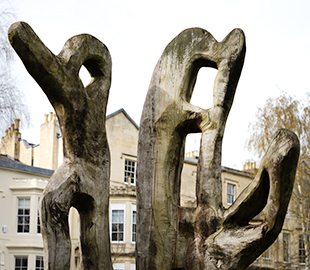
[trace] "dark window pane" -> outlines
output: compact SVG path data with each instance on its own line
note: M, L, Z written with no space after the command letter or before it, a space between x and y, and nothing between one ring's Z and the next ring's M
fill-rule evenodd
M18 232L23 232L23 226L22 225L18 225Z
M16 258L15 263L16 266L21 266L21 258Z
M28 259L24 258L22 260L22 266L26 266L27 268L27 260Z

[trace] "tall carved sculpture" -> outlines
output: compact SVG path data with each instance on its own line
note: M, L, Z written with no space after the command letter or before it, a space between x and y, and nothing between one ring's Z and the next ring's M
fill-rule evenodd
M68 221L68 215L71 205L79 211L81 224L80 233L80 239L82 255L82 264L81 269L112 269L110 249L108 213L109 197L110 156L105 128L105 122L106 108L111 80L111 58L108 50L105 45L95 38L89 35L82 35L74 36L66 42L60 54L56 56L49 51L26 22L19 22L12 25L9 30L9 38L12 45L24 63L25 67L41 87L47 96L54 108L58 117L63 137L64 162L54 173L44 191L41 203L41 217L43 225L43 237L45 257L45 269L56 270L65 270L70 269L70 241ZM92 77L92 81L85 89L79 77L79 70L82 65L86 66Z
M138 151L137 184L137 204L138 208L136 258L138 270L186 270L244 269L272 244L281 230L292 191L299 154L299 141L295 134L287 130L279 130L262 160L260 168L254 180L241 194L230 208L226 209L222 206L221 153L222 141L226 122L243 65L245 54L245 38L241 29L235 29L221 42L217 42L210 33L201 28L186 29L167 46L154 71L141 118ZM9 32L10 42L24 63L28 71L42 88L56 111L63 136L64 162L55 172L43 193L41 211L45 257L45 270L70 270L70 240L68 220L69 209L73 206L79 211L81 223L80 238L82 253L82 270L112 269L110 246L108 214L109 197L110 157L105 128L105 114L111 80L111 57L105 45L90 35L78 35L68 40L59 55L51 54L27 23L19 22L11 26ZM180 207L180 179L184 156L185 135L195 132L202 132L200 154L198 162L196 188L197 208ZM213 106L206 111L189 103L200 67L210 67L219 69L214 83ZM92 75L92 81L85 89L78 75L83 64ZM265 208L265 219L261 224L253 225L248 222Z
M225 125L243 65L245 54L245 38L241 29L235 29L221 42L217 42L210 33L202 29L194 28L183 31L167 46L155 68L141 117L138 150L137 185L137 233L136 258L138 270L205 269L244 269L270 245L274 242L282 227L293 186L299 153L299 141L295 134L287 130L278 131L262 161L256 177L229 209L225 209L222 204L221 159L221 149ZM184 155L184 146L186 134L195 132L202 132L200 152L198 163L196 188L197 208L180 208L180 179ZM189 104L198 71L202 67L210 67L218 69L213 91L213 106L207 110ZM265 208L266 218L260 225L250 225L249 221Z

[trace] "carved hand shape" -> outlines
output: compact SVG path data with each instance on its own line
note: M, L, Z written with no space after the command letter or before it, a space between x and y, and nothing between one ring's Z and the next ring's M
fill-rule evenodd
M137 204L138 208L136 257L138 270L153 269L243 269L248 265L273 242L281 229L292 189L299 152L299 143L295 134L286 130L279 131L264 157L259 171L254 181L227 211L222 204L221 149L225 125L242 68L245 54L245 38L241 29L235 29L221 42L217 42L208 31L197 28L184 30L167 46L155 68L144 106L140 124L138 151L137 180ZM198 163L196 188L197 208L180 208L180 179L184 156L185 135L192 132L202 132L200 155ZM198 71L203 66L217 68L218 72L215 80L213 94L213 105L208 111L189 104ZM256 226L251 226L247 223L266 206L267 215L265 222Z
M106 108L111 80L111 58L108 50L105 45L95 38L85 34L72 37L65 44L59 55L55 55L49 51L27 23L19 22L12 25L9 30L9 38L12 45L22 60L26 68L44 91L54 108L58 117L63 138L64 162L54 173L44 191L41 201L41 209L42 231L45 254L45 261L46 269L55 270L70 269L71 244L70 240L68 220L69 209L73 206L80 212L80 238L82 257L81 269L112 269L110 249L108 213L109 197L110 163L110 155L106 136L105 123ZM85 89L79 77L79 70L83 64L92 75L92 81Z

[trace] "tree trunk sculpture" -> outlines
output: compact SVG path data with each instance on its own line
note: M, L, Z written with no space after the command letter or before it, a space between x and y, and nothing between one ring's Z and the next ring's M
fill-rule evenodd
M245 54L245 38L241 29L235 29L221 42L217 42L210 33L202 29L194 28L183 31L167 46L155 68L141 117L138 148L137 183L137 228L136 261L138 270L205 269L244 269L272 244L281 230L292 191L299 154L299 141L295 134L287 130L278 131L263 159L256 177L229 209L225 209L222 204L221 159L221 149L225 125L243 65ZM186 134L195 132L202 132L200 151L198 163L196 188L197 208L180 207L180 179L184 156L184 146ZM213 91L213 106L206 111L189 103L200 67L212 67L218 69ZM259 225L250 225L249 221L261 211L266 206L266 219Z
M74 36L66 42L60 54L56 56L47 49L27 23L19 22L12 25L9 30L9 38L12 45L24 63L25 67L41 87L47 96L54 108L58 117L63 137L64 162L54 173L44 191L41 203L41 210L42 230L45 258L45 269L54 270L65 270L70 269L70 251L71 247L68 220L69 209L73 206L80 212L80 239L82 256L81 269L112 269L109 234L108 210L109 202L110 156L106 135L105 122L106 108L111 81L111 58L108 50L105 45L95 38L89 35L82 35ZM79 77L79 71L82 65L86 66L92 77L92 81L85 89Z

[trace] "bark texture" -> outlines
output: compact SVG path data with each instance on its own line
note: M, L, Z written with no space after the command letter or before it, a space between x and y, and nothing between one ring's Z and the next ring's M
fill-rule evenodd
M45 257L45 269L54 270L64 270L70 269L70 251L71 247L68 220L69 209L72 205L79 211L81 224L80 235L82 258L82 269L112 269L109 234L108 209L109 199L110 156L106 134L105 123L106 108L111 81L111 56L105 45L95 38L89 35L80 35L70 38L65 44L59 55L55 55L47 49L28 24L18 21L9 28L9 39L13 47L19 55L28 71L41 87L53 106L58 117L63 137L64 162L54 173L44 191L41 201L41 211L42 229ZM92 81L85 89L79 77L79 71L82 65L86 66L92 77Z
M258 174L250 186L246 189L229 209L225 209L222 204L221 162L222 142L225 125L233 100L245 57L245 37L241 29L235 29L221 42L217 42L209 32L199 28L192 28L184 31L171 41L164 51L155 68L141 117L138 148L137 183L137 230L136 261L138 270L205 269L244 269L274 241L281 230L292 191L299 154L299 141L295 134L287 130L278 131L263 159ZM180 208L180 179L184 156L184 146L186 134L195 132L202 132L200 155L198 163L196 188L197 208ZM213 106L207 110L189 104L198 72L201 67L210 67L218 69L213 91ZM249 225L249 221L261 211L266 206L266 221L256 226Z

